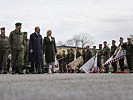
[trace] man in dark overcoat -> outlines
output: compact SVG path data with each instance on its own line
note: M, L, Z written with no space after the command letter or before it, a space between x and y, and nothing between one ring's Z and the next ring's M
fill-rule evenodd
M42 52L43 54L42 45L42 36L40 34L40 27L35 27L35 32L30 35L29 48L30 52L29 57L30 62L31 60L31 71L34 75L34 73L42 74L41 63L42 65ZM35 70L36 68L36 72Z

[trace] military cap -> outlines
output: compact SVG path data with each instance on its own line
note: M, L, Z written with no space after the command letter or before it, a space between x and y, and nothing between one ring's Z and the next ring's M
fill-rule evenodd
M123 39L121 36L120 39Z
M92 46L95 47L97 46Z
M23 24L19 22L15 24L17 26L21 26Z
M112 40L112 42L117 42L114 40Z
M24 35L28 33L26 32L24 32Z
M5 27L1 27L0 29L3 30L5 30Z
M99 44L99 46L102 46L102 44Z
M131 38L127 38L127 40L131 40Z
M104 43L107 43L107 41L104 41Z

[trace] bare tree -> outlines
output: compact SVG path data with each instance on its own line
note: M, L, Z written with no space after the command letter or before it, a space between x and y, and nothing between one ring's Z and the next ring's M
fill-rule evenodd
M61 41L59 41L57 42L57 46L67 45L66 44L63 40Z
M83 47L87 45L91 46L91 44L92 46L94 42L93 39L89 34L85 33L81 33L80 35L81 39L81 46Z
M84 47L88 45L91 46L94 42L92 38L89 34L85 33L82 33L78 34L74 34L72 38L69 39L64 42L65 41L60 41L59 40L58 45L64 45L78 47Z
M133 40L133 35L131 34L130 35L130 36Z

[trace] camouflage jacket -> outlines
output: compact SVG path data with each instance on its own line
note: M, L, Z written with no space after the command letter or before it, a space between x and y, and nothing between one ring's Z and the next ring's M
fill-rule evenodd
M103 56L106 57L110 57L110 48L108 46L104 46L103 51Z
M9 43L12 51L13 50L23 50L24 48L24 36L22 32L20 31L15 30L11 32L9 38Z
M0 51L3 50L8 50L9 48L9 38L6 36L0 35Z
M110 56L112 56L116 50L117 48L117 46L116 45L112 45L111 47L111 51Z

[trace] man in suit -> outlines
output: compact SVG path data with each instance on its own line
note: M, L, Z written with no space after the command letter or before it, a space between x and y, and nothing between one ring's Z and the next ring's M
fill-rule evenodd
M40 27L36 26L38 27L35 27L35 32L30 35L29 48L30 52L29 57L30 62L31 60L31 71L34 75L34 73L42 74L41 63L42 65L42 51L43 53L42 48L42 36L40 34ZM36 67L36 72L35 70Z
M55 56L57 53L56 45L55 40L54 36L53 38L52 35L52 31L50 30L47 31L47 35L48 36L44 37L43 46L43 52L45 55L45 59L48 66L48 73L50 74L54 73L55 58ZM52 72L51 70L52 68Z

